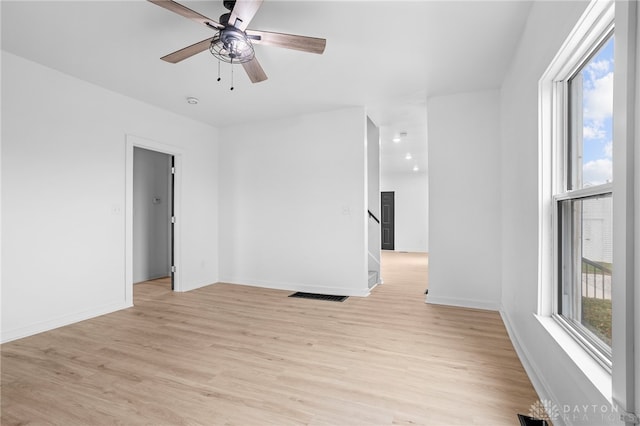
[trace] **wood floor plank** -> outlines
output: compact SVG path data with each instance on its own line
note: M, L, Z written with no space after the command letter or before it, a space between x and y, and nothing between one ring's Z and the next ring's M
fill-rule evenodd
M516 413L526 413L537 397L510 343L499 314L495 312L424 304L428 262L427 254L384 252L382 261L384 284L376 287L368 298L349 297L344 303L288 298L289 292L220 283L185 293L172 293L167 278L134 285L134 307L2 345L1 404L1 425L38 424L79 425L196 425L417 425L517 425Z

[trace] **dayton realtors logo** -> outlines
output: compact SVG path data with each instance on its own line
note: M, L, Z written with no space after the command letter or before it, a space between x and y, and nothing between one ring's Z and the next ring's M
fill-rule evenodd
M602 425L609 424L617 424L620 418L621 411L617 405L577 404L573 405L569 404L557 404L550 400L543 399L537 401L530 406L529 415L535 418L553 422L559 419L569 423L577 423L586 422L591 423L595 422Z
M558 406L549 400L539 400L532 404L529 411L529 415L534 418L549 421L553 421L560 417L560 410Z

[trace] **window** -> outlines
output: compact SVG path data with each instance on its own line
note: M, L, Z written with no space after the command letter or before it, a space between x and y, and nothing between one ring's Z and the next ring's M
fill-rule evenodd
M548 314L555 318L589 353L611 372L612 318L613 224L613 105L614 50L615 46L613 1L604 6L595 2L600 9L590 19L581 23L565 44L541 80L541 118L543 141L541 148L542 201L547 210L541 213L551 220L541 224L548 234L541 239L542 251L550 254L543 285L547 290Z
M612 291L612 272L613 268L612 245L613 224L612 203L612 165L613 109L614 37L612 28L607 28L595 45L587 46L588 56L578 64L578 69L556 84L566 95L559 111L563 112L566 128L561 138L557 142L557 150L564 154L555 177L557 190L553 197L556 215L556 250L558 257L556 276L557 297L555 311L559 321L600 361L610 369L611 363Z
M636 66L640 45L637 38L638 16L637 2L592 0L541 78L539 84L539 291L537 316L541 324L562 348L578 369L587 376L603 397L614 401L621 411L632 411L636 406L637 372L637 293L639 224L637 214L638 165L632 160L640 150L637 126L639 75Z

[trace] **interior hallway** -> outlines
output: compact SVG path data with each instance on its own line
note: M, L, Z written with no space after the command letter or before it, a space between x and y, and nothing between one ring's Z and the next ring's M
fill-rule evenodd
M135 307L2 345L2 425L41 423L72 425L138 424L345 425L423 424L428 425L517 425L516 413L527 413L537 397L511 345L498 313L424 304L427 267L427 254L383 252L382 261L384 284L375 288L368 298L352 297L341 303L288 298L290 292L224 284L208 286L186 293L172 293L167 279L135 285Z

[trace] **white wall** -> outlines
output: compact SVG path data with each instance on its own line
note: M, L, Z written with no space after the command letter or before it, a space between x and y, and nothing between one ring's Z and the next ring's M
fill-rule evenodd
M501 216L500 207L500 117L499 91L495 90L435 97L428 99L429 127L428 131L429 183L429 254L430 258L428 302L492 309L498 309L500 302Z
M426 172L409 172L407 173L386 173L381 176L381 191L393 191L395 195L395 251L422 252L428 252L428 177Z
M368 209L378 218L380 218L380 182L381 178L380 173L380 130L371 119L367 117L367 165L368 199Z
M609 401L576 365L543 327L534 315L538 309L538 261L538 220L538 81L584 10L586 2L535 2L533 6L516 56L506 77L501 91L502 133L501 153L502 237L503 250L501 259L502 291L502 314L515 346L541 398L546 399L559 406L609 405ZM599 425L604 423L598 415L590 415L588 421L555 419L553 424L588 424Z
M371 119L367 117L367 184L368 188L367 205L368 210L380 221L380 130ZM381 263L380 264L381 240L381 225L369 216L367 220L368 271L377 273L376 283L370 283L371 286L378 283L380 279Z
M368 295L367 282L366 211L367 186L366 179L366 118L363 107L342 110L220 129L220 155L224 160L220 166L220 262L222 281L292 290L349 295Z
M135 147L134 152L133 182L133 283L170 276L170 217L171 213L170 182L171 155Z
M92 85L2 51L2 340L6 341L126 307L125 282L125 134L133 134L177 147L183 152L182 195L182 280L184 290L216 282L218 278L217 183L217 130L213 128Z

